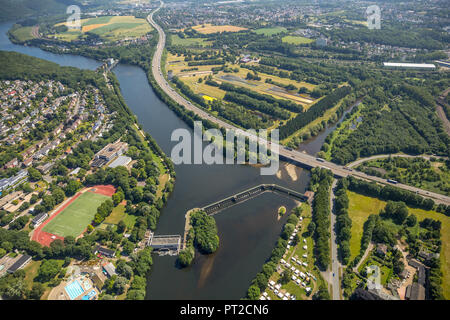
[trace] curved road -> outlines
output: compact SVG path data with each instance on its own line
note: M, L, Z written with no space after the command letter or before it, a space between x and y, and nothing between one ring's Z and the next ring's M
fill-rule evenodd
M169 97L188 110L190 110L202 118L211 121L219 126L229 130L238 131L243 135L251 139L258 139L257 137L246 132L209 114L209 113L194 105L179 94L171 87L164 77L161 70L161 62L166 40L166 36L163 30L153 19L153 15L163 7L164 4L161 0L161 5L147 17L147 21L158 31L159 37L157 48L152 61L152 72L155 79L158 84ZM272 153L278 154L284 158L292 161L300 163L310 168L319 167L325 168L331 170L336 177L346 177L350 175L368 181L373 181L382 184L389 184L386 180L349 169L349 168L329 162L320 160L313 156L273 143L271 145ZM450 206L450 197L449 197L410 186L396 183L396 187L414 192L424 197L432 198L437 203L443 203ZM269 143L261 138L259 141L263 143Z
M428 155L416 155L418 156L403 154L385 154L381 155L376 155L365 158L362 158L355 161L346 165L348 166L346 167L353 168L363 163L371 160L380 159L391 157L410 158L422 158L428 160L432 157L437 158L437 159L442 158L446 159L447 157Z

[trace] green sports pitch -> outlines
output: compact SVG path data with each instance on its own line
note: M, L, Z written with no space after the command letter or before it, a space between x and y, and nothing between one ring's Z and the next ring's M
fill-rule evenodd
M63 237L71 236L76 237L80 235L92 221L100 204L110 198L104 195L89 192L85 192L71 203L42 229L42 231Z

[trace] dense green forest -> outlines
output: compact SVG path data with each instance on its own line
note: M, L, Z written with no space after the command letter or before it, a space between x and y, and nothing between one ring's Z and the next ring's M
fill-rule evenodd
M449 154L450 138L444 131L441 123L436 115L433 99L428 90L393 80L384 79L376 84L363 101L365 107L361 111L362 123L344 139L336 139L331 150L332 161L341 164L345 164L357 159L377 154L386 154L402 152L410 154L418 154L429 153L445 156Z
M330 263L330 229L329 231L330 223L330 200L329 202L331 184L333 179L332 172L328 170L320 168L313 168L311 174L310 189L315 192L312 208L313 209L312 222L315 226L313 234L314 242L315 240L314 252L316 259L316 264L320 270L326 270Z
M337 89L327 96L316 103L312 106L304 113L298 115L293 119L288 121L285 125L280 128L280 139L284 139L288 137L311 122L320 117L325 113L325 111L333 107L342 99L351 92L351 88L349 86L345 86Z

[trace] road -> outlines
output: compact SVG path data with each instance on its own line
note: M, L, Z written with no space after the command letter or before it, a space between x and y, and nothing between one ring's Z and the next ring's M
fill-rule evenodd
M331 229L331 269L329 281L332 287L332 300L341 300L340 287L340 271L341 265L338 258L337 236L336 221L336 214L334 210L334 201L335 197L334 190L338 180L334 179L331 187L330 194L330 209L331 215L330 219Z
M436 156L428 155L416 155L418 156L403 154L384 154L382 155L376 155L365 158L362 158L355 161L351 163L347 164L347 167L352 168L356 167L361 164L365 162L377 159L381 159L391 157L413 158L417 158L419 157L428 160L433 157L436 158L442 158L447 159L447 157Z
M211 115L204 110L194 105L179 94L171 87L162 74L161 63L166 40L166 36L163 30L153 19L154 14L160 10L165 5L161 0L161 5L147 17L147 21L156 29L159 35L159 39L155 53L152 62L152 72L155 79L158 84L167 95L176 102L199 116L216 124L220 127L234 131L239 131L240 134L247 137L252 140L257 140L258 137L242 130ZM298 163L310 168L321 167L331 170L336 177L346 177L350 175L368 181L372 181L386 185L390 184L386 180L378 177L370 176L364 173L355 171L340 165L318 159L315 157L272 142L271 147L272 153L278 154L285 159ZM424 197L432 198L437 203L443 203L450 206L450 197L431 192L402 184L395 184L396 187L414 192ZM259 139L260 142L269 144L269 142L263 139Z

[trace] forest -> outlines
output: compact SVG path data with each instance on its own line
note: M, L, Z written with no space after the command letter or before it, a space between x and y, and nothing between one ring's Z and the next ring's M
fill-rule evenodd
M397 79L383 79L374 86L363 100L364 107L361 112L362 123L344 139L336 139L332 146L331 155L332 161L342 165L355 160L377 154L388 154L402 152L415 155L426 153L445 156L449 155L450 138L444 131L441 123L435 113L435 107L429 92L425 89L397 82Z
M348 86L344 86L334 90L331 94L320 100L312 106L305 112L296 116L295 118L288 121L285 125L280 128L280 139L284 139L288 137L308 124L314 120L322 116L325 112L327 110L335 106L337 103L351 92L351 88Z
M314 198L312 206L313 212L313 217L312 222L315 226L313 234L314 242L315 242L314 251L317 266L321 270L326 270L330 263L330 243L329 245L330 237L330 203L329 199L330 195L330 189L333 177L331 171L320 168L314 168L311 172L310 188L315 192Z

